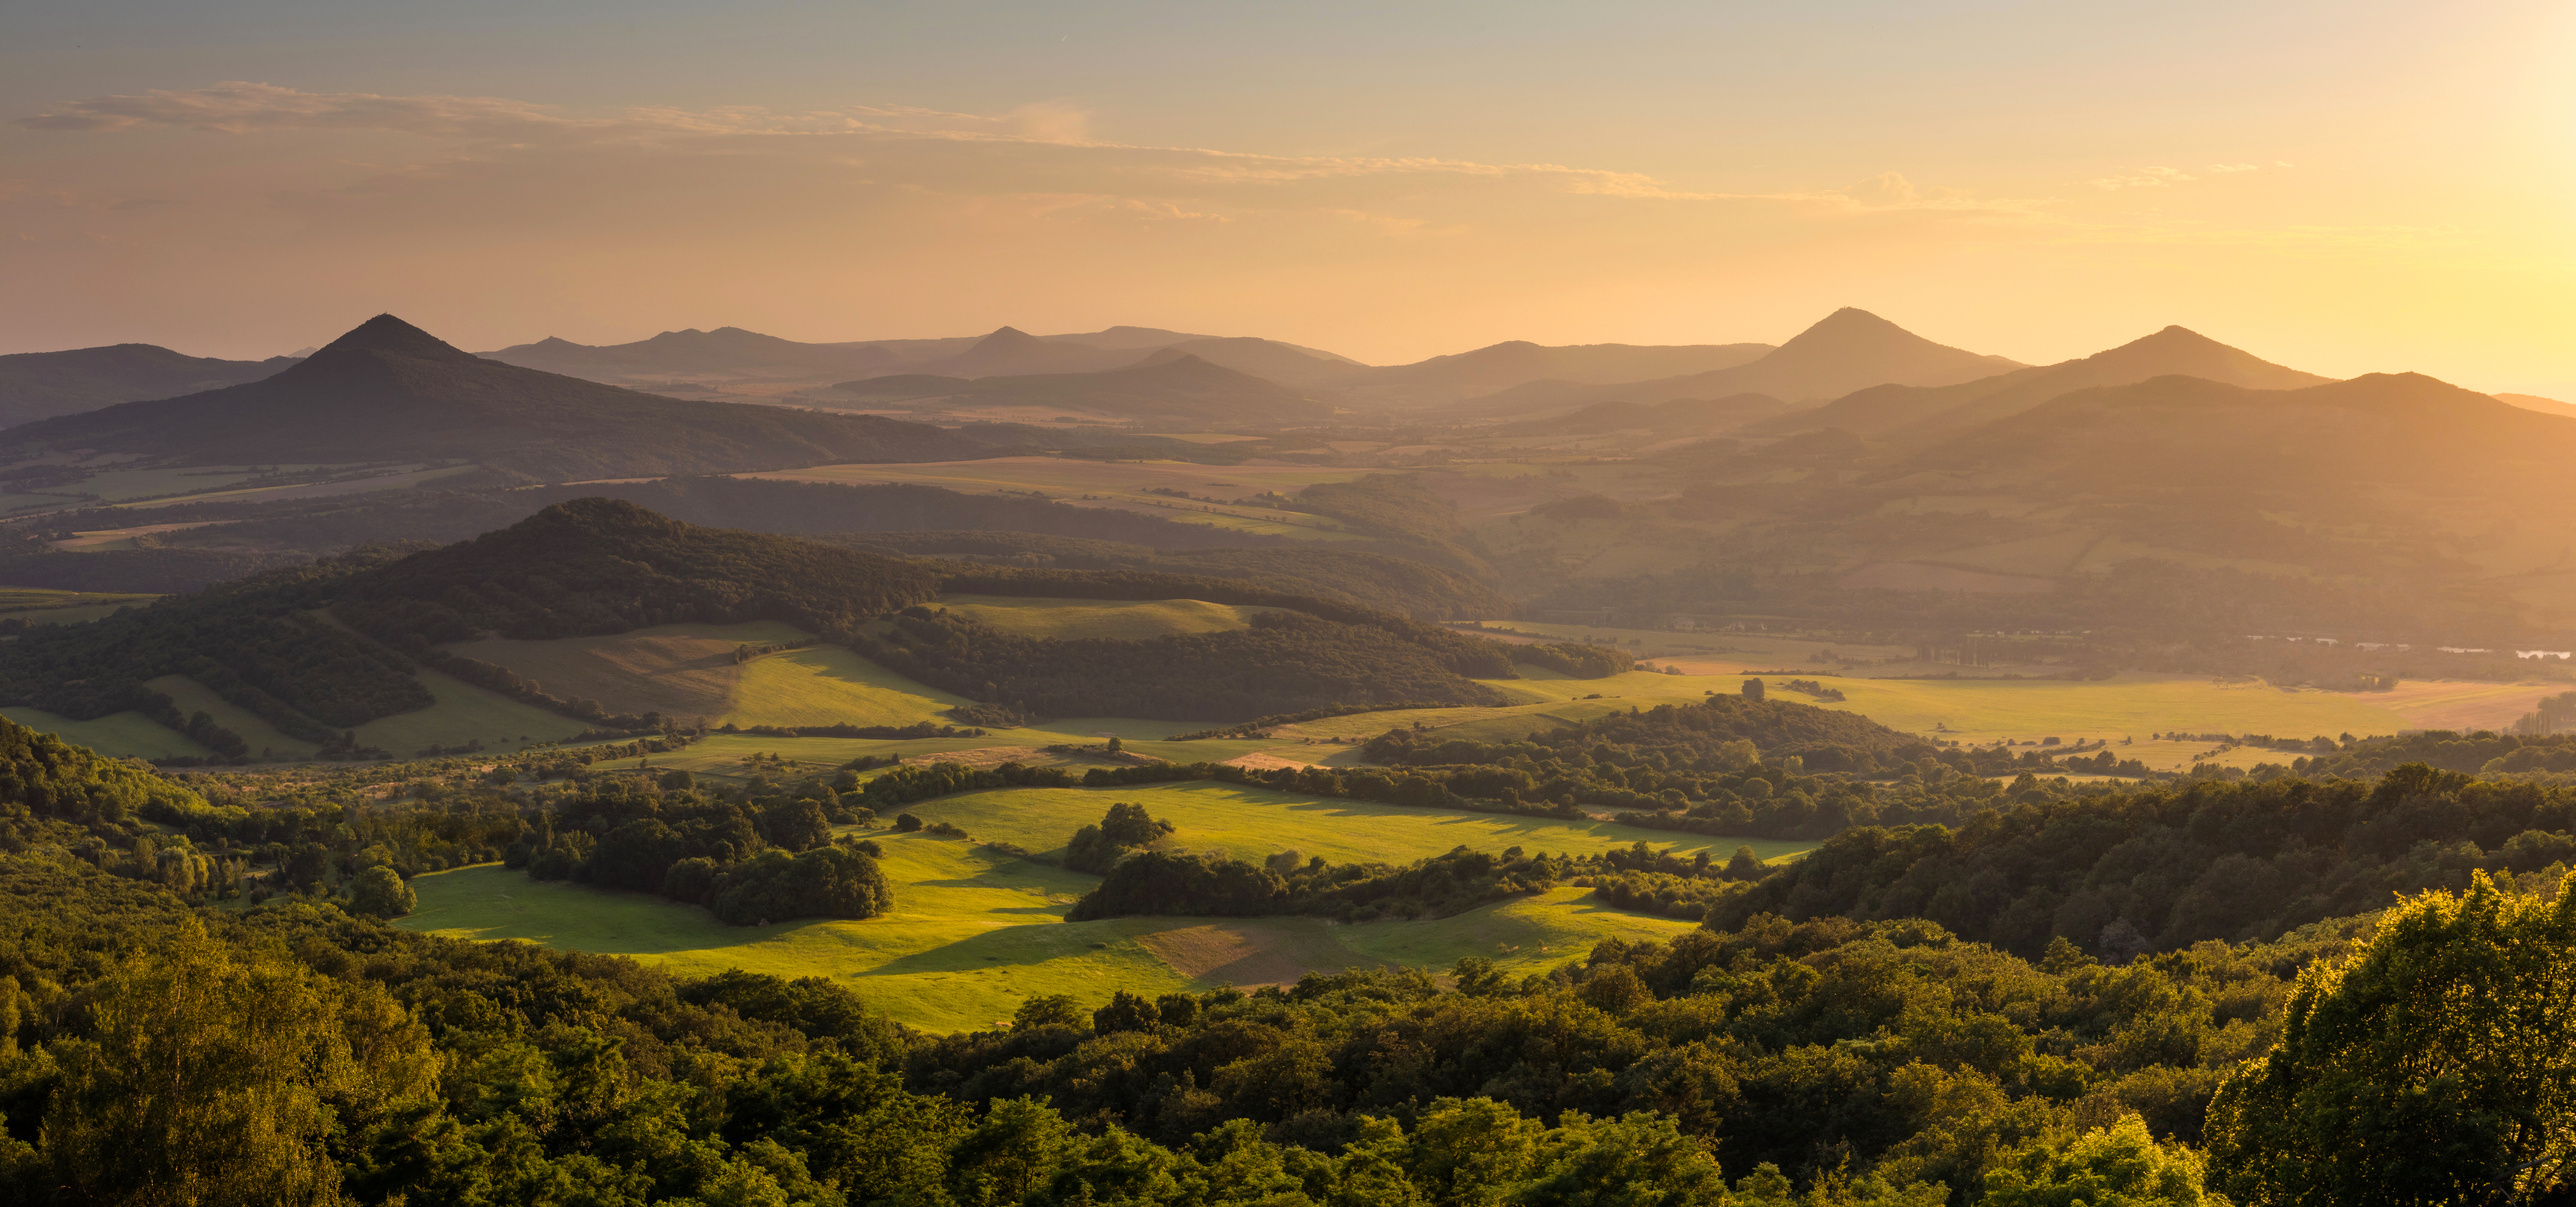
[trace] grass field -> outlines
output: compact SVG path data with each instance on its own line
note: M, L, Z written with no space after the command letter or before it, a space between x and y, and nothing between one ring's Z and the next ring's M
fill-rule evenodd
M811 636L781 622L751 622L739 624L686 624L659 626L611 636L540 641L486 640L449 646L456 653L505 666L557 696L597 698L618 711L659 711L670 716L741 725L902 725L943 718L945 708L965 701L901 677L838 646L811 646L734 661L740 645L788 643Z
M73 720L30 707L0 708L0 715L32 729L55 734L64 740L110 756L152 758L183 756L206 756L212 753L172 730L135 712L122 712L86 721Z
M1639 829L1609 823L1448 811L1307 796L1209 781L1119 788L1006 789L960 794L906 807L927 822L953 823L980 841L1002 841L1042 854L1060 849L1080 826L1098 822L1113 801L1133 801L1178 827L1172 841L1178 848L1258 859L1289 848L1336 862L1401 862L1441 854L1460 846L1497 852L1516 845L1533 852L1596 853L1641 842L1686 854L1705 849L1721 862L1742 844L1769 860L1811 849L1815 843L1715 837Z
M587 724L478 688L422 666L415 672L437 701L431 708L382 718L355 729L361 744L382 748L401 758L429 745L460 746L479 738L489 750L515 750L536 742L562 740L588 729Z
M1448 919L1333 926L1312 918L1217 919L1141 918L1065 923L1061 915L1097 879L965 842L879 832L896 893L895 911L867 921L806 920L761 927L725 927L701 909L656 898L532 880L493 864L416 877L419 909L397 923L409 929L470 940L520 939L579 951L629 955L690 977L736 968L782 976L827 976L859 993L876 1009L909 1025L936 1032L992 1027L1031 995L1062 993L1092 1007L1120 989L1149 993L1290 981L1306 972L1392 964L1447 968L1463 955L1487 955L1515 972L1536 971L1579 956L1603 938L1669 938L1694 924L1613 910L1588 903L1588 890L1572 888L1489 906Z
M658 626L615 635L547 640L487 639L444 647L455 654L504 666L559 697L600 699L618 712L658 711L675 718L720 717L735 709L744 667L735 661L735 651L744 644L786 643L810 636L782 622L760 621L738 624L682 624Z
M41 588L0 587L0 618L12 617L62 622L108 614L120 606L147 604L160 596L149 594L69 591ZM73 612L82 613L78 616L66 615Z
M816 646L763 656L745 664L733 709L717 720L738 724L817 725L847 722L862 725L906 725L921 721L946 721L945 710L966 700L904 678L839 646Z
M307 758L318 749L316 744L293 738L274 728L269 722L219 696L194 680L181 676L164 676L146 682L145 686L169 696L182 715L204 711L218 724L240 735L254 755L266 754L281 758Z
M940 597L940 605L1011 633L1038 638L1141 640L1178 635L1219 632L1249 627L1252 615L1280 609L1216 604L1197 600L1107 601L1083 599L1002 597L958 594Z

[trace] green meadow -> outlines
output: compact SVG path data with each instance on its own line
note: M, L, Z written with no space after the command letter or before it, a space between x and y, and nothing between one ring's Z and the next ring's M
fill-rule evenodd
M690 976L736 968L782 976L826 976L856 991L889 1017L935 1033L992 1027L1033 994L1066 994L1093 1006L1120 989L1148 993L1291 981L1307 972L1390 965L1446 969L1463 955L1487 955L1514 972L1535 972L1581 955L1603 938L1664 939L1691 929L1693 923L1616 911L1591 902L1588 890L1574 887L1492 905L1446 919L1333 926L1314 918L1225 919L1141 918L1065 923L1063 911L1097 879L959 840L877 832L897 897L893 913L866 921L806 920L759 927L726 927L702 909L652 897L535 880L493 864L417 876L418 910L398 923L409 929L456 938L523 940L565 949L630 956Z
M942 597L938 603L949 611L962 613L1007 632L1037 638L1143 640L1167 636L1218 632L1248 627L1252 616L1272 608L1224 605L1189 599L1122 601L1052 598L1026 598L956 594Z
M1494 852L1517 846L1533 852L1591 854L1639 843L1684 854L1706 849L1721 863L1740 845L1752 845L1761 858L1776 858L1812 848L1813 843L1721 838L1633 828L1606 822L1461 812L1306 796L1263 788L1206 782L1102 788L1015 788L963 793L905 807L926 822L949 822L981 841L1003 842L1043 854L1060 850L1078 827L1098 822L1113 801L1141 802L1153 816L1175 823L1174 847L1256 860L1289 849L1336 862L1404 862L1467 847Z

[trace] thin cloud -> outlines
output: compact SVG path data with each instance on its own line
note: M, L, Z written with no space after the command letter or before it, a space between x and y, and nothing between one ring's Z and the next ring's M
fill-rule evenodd
M2170 167L2156 166L2140 169L2132 173L2100 178L2090 181L2095 187L2107 190L2147 187L2164 187L2197 179L2194 175Z

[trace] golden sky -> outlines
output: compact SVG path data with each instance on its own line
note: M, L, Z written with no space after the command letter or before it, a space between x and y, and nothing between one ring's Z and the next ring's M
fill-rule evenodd
M144 340L203 355L265 356L316 343L388 309L476 350L555 335L592 344L729 324L805 341L1097 328L1122 323L1286 339L1385 364L1496 342L1777 342L1839 305L1863 306L1939 341L2038 363L2088 353L2176 322L2298 368L2337 375L2412 368L2480 389L2576 393L2576 6L2202 3L1428 4L532 4L279 0L23 0L0 11L0 352Z

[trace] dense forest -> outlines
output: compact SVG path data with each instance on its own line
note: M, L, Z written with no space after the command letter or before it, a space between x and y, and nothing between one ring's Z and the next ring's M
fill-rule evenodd
M830 822L906 792L878 785L957 773L902 765L866 780L825 769L711 793L676 772L591 775L577 752L532 752L504 769L406 780L402 796L255 797L241 772L196 776L205 793L13 726L0 726L0 1181L12 1201L1030 1204L1729 1203L1755 1204L2146 1203L2448 1202L2501 1180L2512 1203L2563 1197L2570 1005L2546 988L2576 973L2569 787L2405 767L2380 781L2219 781L1990 810L1959 830L1853 831L1785 869L1620 851L1594 860L1464 850L1403 867L1251 864L1296 907L1334 917L1451 909L1577 874L1614 899L1660 878L1713 886L1721 900L1703 927L1666 944L1605 943L1546 974L1513 979L1470 957L1438 979L1414 971L1311 976L1293 987L1027 1001L1008 1028L927 1038L880 1020L845 988L738 973L680 981L620 959L442 940L385 928L411 872L496 857L608 887L703 887L715 909L763 917L810 890L874 911L865 844L830 842ZM2284 919L2230 931L2036 938L2013 930L2025 902L1985 890L2007 873L2082 868L2085 843L2187 869L2197 840L2289 853L2336 843L2354 859L2456 849L2428 883L2466 894L2415 899L2385 921L2331 916L2262 942ZM2344 1086L2430 1087L2437 1074L2373 1055L2394 1035L2478 1075L2409 1100L2429 1143L2372 1141ZM1156 820L1133 807L1097 827L1115 862L1086 913L1164 883ZM2471 986L2500 1013L2448 1020L2402 1009L2411 994L2467 995ZM247 907L207 911L261 862L278 869ZM2477 1128L2479 1112L2522 1112L2538 1133ZM1758 711L1716 729L1794 736ZM680 874L722 852L741 880ZM1142 767L1095 769L1103 783L1148 778ZM2362 1174L2404 1192L2351 1194Z
M1324 705L1505 704L1503 694L1470 678L1513 678L1509 656L1502 646L1387 617L1354 615L1355 623L1297 612L1260 612L1246 629L1136 641L1035 638L1008 633L959 613L914 606L895 616L889 634L853 638L857 652L908 677L957 694L1043 716L1122 716L1178 720L1250 718ZM1030 580L977 580L988 586L1039 586Z

